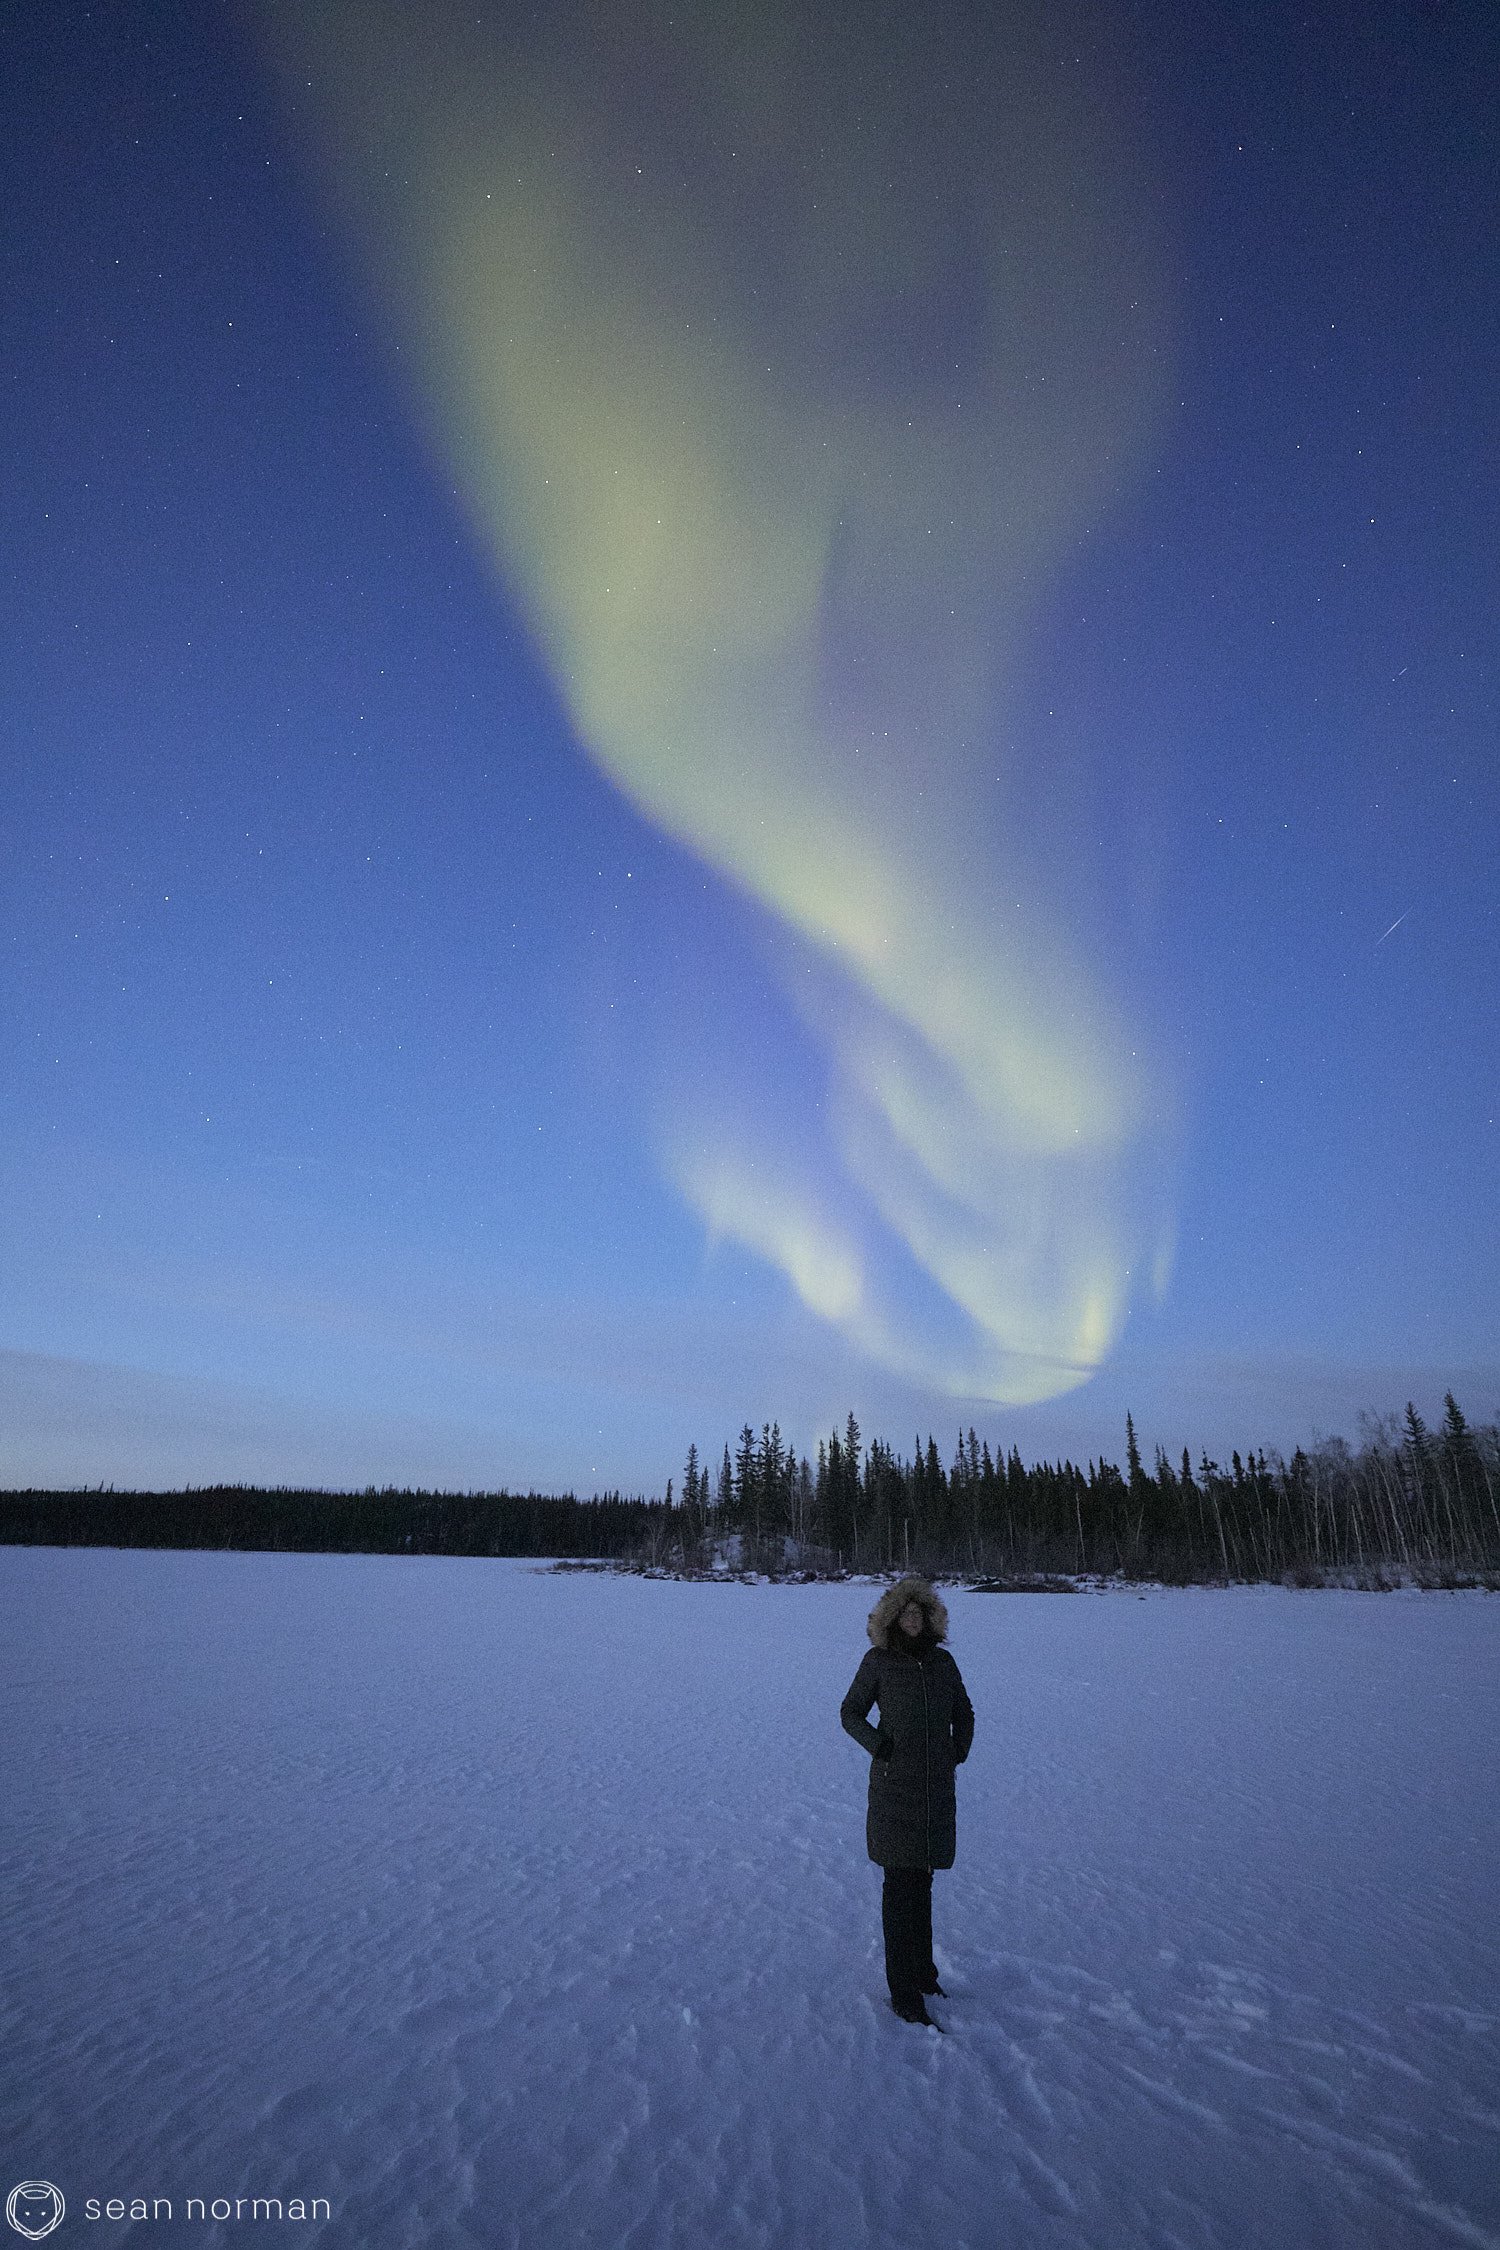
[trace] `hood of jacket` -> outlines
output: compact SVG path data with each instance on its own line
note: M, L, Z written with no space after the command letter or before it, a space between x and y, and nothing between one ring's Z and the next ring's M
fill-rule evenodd
M916 1646L929 1648L944 1640L948 1629L948 1614L945 1605L928 1581L908 1575L884 1592L869 1615L867 1629L872 1645L883 1650L891 1648L900 1634L898 1620L908 1602L916 1601L925 1613L925 1628Z

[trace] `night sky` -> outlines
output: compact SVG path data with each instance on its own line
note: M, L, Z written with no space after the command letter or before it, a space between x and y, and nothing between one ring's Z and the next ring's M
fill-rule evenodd
M1500 930L1496 488L1500 451L1500 12L1483 0L1342 0L1324 7L583 7L47 5L0 23L5 568L0 806L0 1483L278 1481L660 1490L685 1455L774 1417L803 1451L848 1411L898 1447L967 1428L1028 1458L1122 1454L1127 1405L1146 1449L1291 1447L1452 1388L1472 1421L1500 1411Z

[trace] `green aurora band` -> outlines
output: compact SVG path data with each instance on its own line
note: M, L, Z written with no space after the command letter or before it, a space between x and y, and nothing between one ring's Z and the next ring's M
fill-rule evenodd
M748 893L795 941L788 987L829 1059L821 1114L754 1118L714 1110L686 1075L657 1106L665 1169L707 1224L782 1268L804 1303L888 1369L957 1398L1031 1404L1085 1382L1119 1337L1135 1282L1163 1291L1172 1250L1162 1179L1174 1112L1165 1069L1065 928L1056 903L1071 873L1002 813L993 842L997 717L1034 609L1084 530L1143 461L1163 406L1165 321L1151 228L1102 85L1064 8L870 9L853 21L778 7L551 7L498 29L450 6L272 0L257 15L297 124L418 376L431 428L590 755L645 815Z

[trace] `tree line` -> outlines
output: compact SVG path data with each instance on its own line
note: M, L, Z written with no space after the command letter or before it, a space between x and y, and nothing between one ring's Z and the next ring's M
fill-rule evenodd
M443 1493L391 1488L345 1493L277 1487L214 1486L167 1493L103 1490L0 1492L0 1544L552 1558L610 1561L630 1551L649 1528L650 1502L610 1493L583 1503L571 1494Z
M1404 1418L1365 1415L1360 1450L1335 1436L1285 1458L1263 1448L1232 1452L1227 1465L1185 1449L1176 1463L1158 1446L1148 1471L1128 1413L1123 1466L1104 1458L1023 1465L1017 1448L996 1452L969 1427L945 1463L931 1434L904 1457L879 1438L866 1445L854 1414L818 1444L815 1463L784 1444L778 1423L744 1427L712 1471L690 1446L676 1508L670 1486L638 1549L638 1561L704 1569L729 1540L743 1568L785 1568L789 1559L818 1572L912 1569L927 1575L1051 1576L1093 1574L1186 1583L1395 1571L1418 1575L1500 1572L1500 1426L1471 1427L1450 1391L1436 1432L1408 1402Z
M551 1558L698 1574L720 1569L815 1577L916 1570L928 1576L1024 1583L1084 1574L1186 1583L1399 1575L1448 1584L1465 1577L1500 1583L1500 1425L1471 1426L1450 1391L1434 1431L1409 1403L1404 1417L1363 1415L1361 1448L1333 1436L1286 1459L1265 1449L1173 1462L1159 1445L1148 1471L1128 1413L1123 1466L1103 1458L1030 1465L964 1431L946 1462L931 1434L904 1457L879 1437L866 1443L853 1413L806 1458L783 1439L778 1422L746 1426L712 1469L690 1445L679 1495L669 1478L664 1498L445 1492L369 1487L358 1493L219 1485L161 1494L108 1489L0 1492L0 1544Z

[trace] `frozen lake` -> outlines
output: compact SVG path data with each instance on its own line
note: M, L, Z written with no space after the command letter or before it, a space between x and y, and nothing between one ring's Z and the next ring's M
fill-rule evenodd
M542 1570L525 1562L4 1549L3 2133L8 2179L54 2181L69 2204L57 2241L179 2240L190 2198L327 2197L331 2221L192 2220L194 2243L306 2239L389 2250L770 2250L1026 2250L1411 2250L1416 2244L1500 2245L1500 1599L1478 1595L1193 1590L1006 1597L943 1589L978 1728L958 1785L958 1863L933 1881L943 2034L899 2022L885 2000L877 1871L863 1848L867 1760L838 1724L878 1586L704 1586ZM109 2197L171 2198L173 2221L87 2220Z

